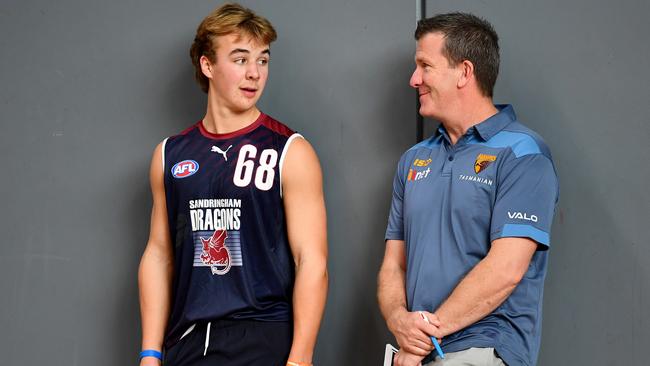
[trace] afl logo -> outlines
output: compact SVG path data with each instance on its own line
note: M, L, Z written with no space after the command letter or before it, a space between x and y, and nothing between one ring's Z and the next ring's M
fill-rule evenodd
M196 173L199 169L199 165L196 161L192 160L185 160L175 164L172 168L171 171L174 178L185 178L190 176Z

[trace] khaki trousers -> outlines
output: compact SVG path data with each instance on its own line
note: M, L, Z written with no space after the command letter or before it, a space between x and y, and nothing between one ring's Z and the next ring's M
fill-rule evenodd
M507 366L497 355L494 348L471 348L463 351L449 353L445 353L445 358L436 357L435 360L424 365L425 366Z

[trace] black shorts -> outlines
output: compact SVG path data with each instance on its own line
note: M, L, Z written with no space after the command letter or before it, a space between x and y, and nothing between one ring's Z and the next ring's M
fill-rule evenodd
M244 320L219 320L211 322L207 351L204 356L207 328L207 323L197 324L194 329L176 344L165 351L163 366L285 366L291 348L293 328L290 322L267 322Z

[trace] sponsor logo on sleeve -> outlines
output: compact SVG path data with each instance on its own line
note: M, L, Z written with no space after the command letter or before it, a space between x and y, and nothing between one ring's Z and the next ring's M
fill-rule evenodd
M474 170L476 174L478 174L487 168L492 162L496 161L497 156L493 155L483 154L479 154L476 159L474 165Z
M192 160L184 160L177 163L172 167L171 172L174 178L185 178L190 176L196 173L199 169L199 165L196 161Z
M509 218L512 219L516 219L525 220L533 222L538 222L538 217L535 215L530 215L526 213L518 212L512 212L508 211L507 213Z

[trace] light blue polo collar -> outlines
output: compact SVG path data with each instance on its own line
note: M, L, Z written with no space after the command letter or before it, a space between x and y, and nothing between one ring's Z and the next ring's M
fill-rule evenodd
M514 109L512 105L506 104L494 106L498 109L498 112L485 120L473 126L467 131L466 135L476 134L485 141L487 141L511 123L517 119ZM442 124L439 124L435 136L443 135L445 139L449 140L447 132Z

